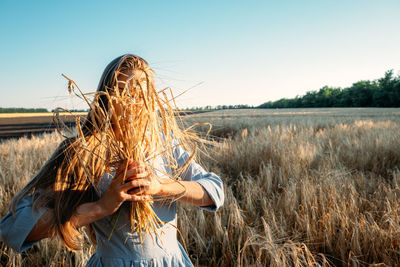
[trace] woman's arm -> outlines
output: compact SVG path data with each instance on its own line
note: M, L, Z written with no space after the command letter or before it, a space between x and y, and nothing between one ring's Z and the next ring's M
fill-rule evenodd
M209 206L214 205L213 201L210 197L208 193L198 182L192 181L181 181L177 182L171 179L167 178L160 178L159 181L161 185L157 196L169 198L170 197L174 198L174 197L179 195L184 192L184 194L178 198L179 201L187 203L198 206Z
M85 203L80 205L72 216L70 222L77 228L87 225L113 213L126 201L141 201L146 200L146 196L137 196L127 193L128 190L132 188L131 184L123 182L124 176L122 173L117 173L115 178L111 182L106 191L98 201ZM50 230L54 224L54 209L48 209L40 218L26 238L26 242L34 241L53 236L54 232ZM137 170L133 169L128 173L132 179L141 178L141 174Z
M77 210L71 218L71 223L77 227L85 226L103 217L101 208L97 202L89 202L78 206ZM45 238L53 236L55 234L52 230L54 225L54 219L55 217L53 209L48 209L40 218L26 238L27 242L37 241Z

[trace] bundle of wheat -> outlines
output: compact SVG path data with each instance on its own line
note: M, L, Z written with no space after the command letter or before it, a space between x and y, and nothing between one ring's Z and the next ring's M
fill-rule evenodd
M64 172L57 175L59 179L55 185L55 191L61 191L74 185L71 189L81 192L92 186L98 189L99 182L103 174L113 172L126 174L129 160L145 165L150 174L160 170L154 164L155 159L162 155L164 163L173 170L172 174L163 172L179 184L179 176L194 157L197 147L196 143L202 140L192 131L192 127L182 130L178 124L179 117L176 113L175 99L170 88L156 92L153 79L154 71L138 60L134 66L129 66L129 71L122 67L115 70L113 80L112 87L106 87L104 91L95 92L93 101L89 101L88 94L84 94L75 81L65 75L63 75L69 82L68 87L69 91L86 101L90 108L86 121L81 124L80 119L77 117L77 136L73 143L68 146L68 165L60 169ZM148 196L147 201L131 202L130 217L132 231L137 231L142 241L142 233L159 234L157 230L163 223L152 210L153 197ZM190 152L190 157L183 166L178 166L177 162L173 155L174 146L177 142ZM182 194L166 197L175 200L184 194L185 189L182 185ZM63 125L59 118L57 109L55 113L55 119L58 125ZM149 174L150 179L159 179L154 175ZM114 222L118 220L119 212L116 212ZM73 248L74 240L68 245L68 239L66 244Z

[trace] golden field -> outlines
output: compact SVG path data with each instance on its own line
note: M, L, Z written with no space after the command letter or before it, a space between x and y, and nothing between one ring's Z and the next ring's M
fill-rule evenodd
M202 122L211 122L214 126L210 137L215 143L207 149L208 155L202 155L202 164L222 177L225 183L225 205L216 213L208 213L196 208L181 204L178 212L180 236L194 264L202 266L400 266L400 109L357 108L353 109L230 110L217 111L184 117L185 123ZM8 140L0 143L0 216L5 216L11 198L32 176L49 156L62 138L56 134L48 134L28 139ZM95 248L88 244L83 251L76 253L69 252L54 240L43 240L36 246L21 255L0 243L0 266L83 266Z

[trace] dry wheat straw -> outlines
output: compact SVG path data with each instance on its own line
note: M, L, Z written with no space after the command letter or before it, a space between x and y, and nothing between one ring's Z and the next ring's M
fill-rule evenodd
M190 131L192 126L184 131L180 130L175 118L175 98L169 88L170 96L167 95L166 90L156 92L149 69L135 72L124 83L123 90L117 86L122 82L118 78L126 74L116 71L115 76L115 88L109 88L104 92L96 92L94 101L90 102L73 80L64 75L69 81L68 88L71 94L76 87L80 93L76 94L87 102L90 108L89 115L93 117L94 138L100 141L97 148L93 148L88 139L83 132L78 118L76 123L77 127L79 145L77 150L83 153L77 153L78 161L90 178L97 170L98 166L87 158L87 153L101 155L105 166L101 171L121 173L127 174L128 161L141 162L146 164L148 169L154 172L156 167L153 163L156 158L162 155L167 165L174 170L174 174L167 174L173 180L178 182L179 175L186 167L195 155L196 145L193 145L191 155L183 166L178 167L172 152L172 139L180 140L183 145L188 145L188 140L199 141L197 135ZM157 230L163 223L154 212L151 206L153 202L152 196L148 196L149 201L132 202L130 213L132 231L138 232L141 243L143 242L142 234L160 234ZM105 111L101 106L100 96L106 97L109 103L109 110ZM110 234L110 238L118 219L119 211L114 218L114 226ZM176 198L184 194L185 189L182 185L183 192L176 196L167 196L166 198ZM157 179L155 175L150 175L150 179Z

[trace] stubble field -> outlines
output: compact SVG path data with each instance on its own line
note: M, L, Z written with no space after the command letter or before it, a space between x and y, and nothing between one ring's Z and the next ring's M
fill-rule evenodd
M225 185L225 205L216 213L208 213L187 205L180 205L178 213L180 236L194 264L202 266L400 266L400 109L293 109L289 110L226 110L192 115L184 118L186 123L209 122L214 125L210 137L215 143L207 149L208 155L203 155L201 160L203 165L223 178ZM0 143L0 216L4 216L12 197L32 176L50 155L62 138L55 134L48 134L30 139L8 140ZM0 266L83 266L95 248L88 244L83 251L73 253L66 250L55 240L44 240L21 256L0 242ZM200 125L199 132L206 132L206 127Z

